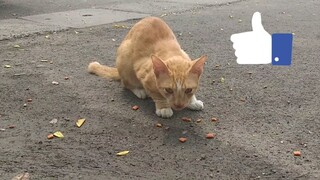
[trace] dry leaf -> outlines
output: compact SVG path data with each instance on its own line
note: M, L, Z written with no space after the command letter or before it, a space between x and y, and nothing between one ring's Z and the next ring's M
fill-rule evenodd
M21 173L23 174L19 174L11 179L12 180L29 180L30 178L30 174L28 173Z
M221 83L222 83L226 82L225 81L224 77L221 77L221 81L220 79Z
M167 14L163 14L159 17L163 17L168 15Z
M78 119L76 123L77 127L79 127L80 128L83 124L85 121L85 119Z
M122 152L118 152L117 155L118 156L123 156L128 154L130 152L128 151L120 151Z
M53 135L56 137L60 138L64 138L64 135L59 131L55 132Z

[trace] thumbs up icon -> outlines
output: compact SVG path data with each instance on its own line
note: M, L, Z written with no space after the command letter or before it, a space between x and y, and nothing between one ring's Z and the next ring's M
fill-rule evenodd
M237 58L237 64L268 64L272 63L272 65L290 65L292 57L292 39L293 37L291 33L282 33L274 34L270 35L264 28L261 21L261 14L258 12L254 12L252 19L252 31L234 34L230 38L233 43L233 47L235 50L235 55Z

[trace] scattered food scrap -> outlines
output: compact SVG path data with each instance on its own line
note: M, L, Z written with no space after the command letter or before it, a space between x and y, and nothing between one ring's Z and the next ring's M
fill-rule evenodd
M47 136L48 139L53 139L54 137L54 135L52 134L50 134L48 135Z
M138 110L139 108L140 107L136 105L132 107L132 110Z
M77 127L79 127L79 128L84 124L85 120L86 119L78 119L76 123Z
M294 156L301 156L301 151L295 151L293 152Z
M214 117L213 118L212 116L211 121L216 122L214 121L218 121L218 119Z
M191 122L192 121L191 118L186 117L182 117L182 120L186 122Z
M128 151L120 151L122 152L118 152L117 155L118 156L123 156L128 154L130 152Z
M56 137L60 138L64 138L64 135L59 131L55 132L53 135Z
M182 143L186 142L187 140L187 138L181 137L180 139L179 137L179 141Z
M206 138L209 139L211 139L215 137L215 134L213 133L208 133L207 135L206 133Z
M161 123L157 123L156 126L157 127L161 128L163 125Z

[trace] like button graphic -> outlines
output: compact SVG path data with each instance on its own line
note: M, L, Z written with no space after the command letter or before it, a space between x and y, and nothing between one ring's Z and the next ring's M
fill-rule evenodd
M230 38L233 43L233 47L236 51L235 50L235 55L237 58L237 64L268 64L272 62L272 65L290 65L292 60L292 39L293 37L291 33L279 33L270 35L264 28L261 22L261 14L258 12L254 12L252 19L252 31L242 33L234 34Z

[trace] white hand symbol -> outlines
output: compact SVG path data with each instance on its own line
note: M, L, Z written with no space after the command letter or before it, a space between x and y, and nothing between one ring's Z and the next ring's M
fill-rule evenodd
M233 47L236 51L235 50L235 55L237 58L237 64L267 64L272 62L272 39L270 33L266 32L261 22L261 14L258 12L254 12L252 19L252 27L253 31L246 32L242 33L234 34L230 38L233 43Z

